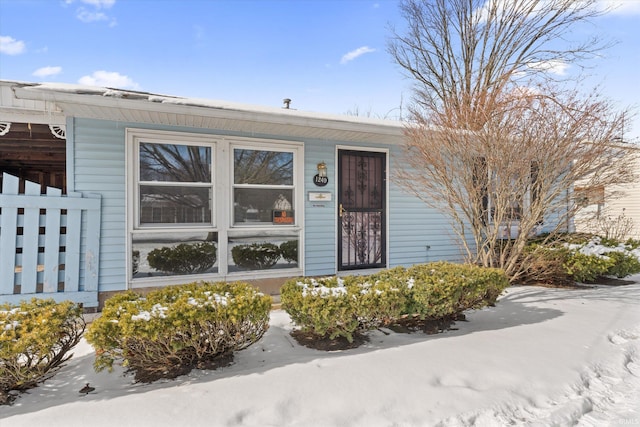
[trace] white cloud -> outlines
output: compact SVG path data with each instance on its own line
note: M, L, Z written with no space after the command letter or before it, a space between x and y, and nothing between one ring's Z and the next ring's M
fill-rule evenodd
M9 36L0 36L0 52L9 55L16 55L20 54L24 52L26 48L24 41L16 40Z
M557 60L552 60L550 61L530 63L527 65L532 69L546 72L560 76L566 75L569 67L569 64L565 62Z
M103 8L107 9L112 7L115 3L115 0L81 0L82 3L88 4L96 7L97 8Z
M347 53L347 54L343 55L340 62L342 64L344 64L357 58L358 57L367 53L375 52L375 49L370 48L367 46L363 46Z
M640 15L640 1L634 0L600 0L599 2L602 9L609 10L611 14L622 15Z
M113 27L117 25L117 20L103 11L109 9L115 4L115 0L79 0L80 3L87 6L79 6L76 10L76 18L82 22L89 23L103 21L108 22L110 27ZM64 5L67 6L72 4L77 0L66 0Z
M90 11L82 7L77 9L76 13L76 17L81 21L87 23L99 21L105 21L109 19L107 15L101 12Z
M46 77L53 76L58 74L62 72L62 67L58 66L48 66L40 68L31 74L37 77Z
M116 0L80 0L80 3L82 3L90 5L95 7L99 9L103 8L105 9L109 9L115 4ZM64 3L65 5L69 5L75 2L77 0L65 0Z
M84 85L116 88L125 89L138 89L139 85L129 77L116 72L111 72L100 70L92 73L91 75L85 76L79 79L78 83Z

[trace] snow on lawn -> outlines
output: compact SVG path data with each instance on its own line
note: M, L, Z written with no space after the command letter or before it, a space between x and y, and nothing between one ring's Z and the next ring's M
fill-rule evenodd
M12 407L0 407L0 426L223 426L432 426L569 425L598 426L640 424L640 275L635 276L635 284L615 287L598 286L575 290L531 287L510 287L495 307L468 313L468 322L456 322L456 330L437 335L384 333L376 331L366 345L356 349L328 353L300 347L289 335L292 327L285 311L272 311L271 327L260 342L237 354L234 365L217 371L196 371L177 379L148 384L135 384L120 372L96 374L92 368L93 356L91 347L84 340L75 351L75 356L54 378L17 399ZM88 382L97 389L84 397L77 392Z

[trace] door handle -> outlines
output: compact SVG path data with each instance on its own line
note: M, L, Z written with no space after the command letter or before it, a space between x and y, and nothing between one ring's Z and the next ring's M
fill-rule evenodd
M346 208L345 210L342 203L340 203L339 206L339 217L343 217L344 212L346 212Z

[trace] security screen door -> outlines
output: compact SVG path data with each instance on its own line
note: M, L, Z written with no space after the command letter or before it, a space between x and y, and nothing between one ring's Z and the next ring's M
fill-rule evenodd
M386 267L386 214L385 210L386 202L385 184L386 180L386 153L345 150L339 150L338 158L338 270L347 270Z

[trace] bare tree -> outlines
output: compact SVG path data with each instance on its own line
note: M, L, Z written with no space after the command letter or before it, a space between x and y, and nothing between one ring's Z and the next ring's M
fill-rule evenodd
M406 150L395 178L410 191L448 216L470 262L503 268L514 281L526 270L525 246L528 237L542 230L554 233L569 229L572 216L579 207L571 196L573 185L578 179L585 185L607 185L629 182L633 177L630 158L610 143L618 133L623 117L596 91L585 94L569 89L549 72L549 67L565 64L575 65L604 47L596 38L564 48L558 41L565 38L575 24L586 22L600 15L595 0L424 0L406 0L400 6L408 25L406 36L395 33L388 48L395 60L415 82L414 97L406 132Z

